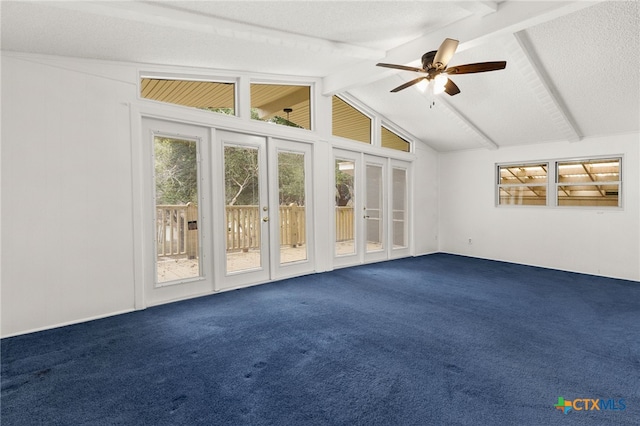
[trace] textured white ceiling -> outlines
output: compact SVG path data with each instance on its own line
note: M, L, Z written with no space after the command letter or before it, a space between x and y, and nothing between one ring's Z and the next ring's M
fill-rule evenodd
M280 30L292 33L386 50L419 37L427 31L442 27L470 15L469 11L447 2L383 1L270 1L265 8L265 2L255 1L192 1L176 2L160 2L176 10L193 11L206 15L250 24L263 28Z
M513 37L509 35L473 49L470 49L455 55L452 64L502 60L507 60L507 68L503 70L478 74L461 75L452 77L461 90L460 94L449 99L450 104L464 115L480 125L483 132L500 146L527 144L558 139L552 119L530 87L518 66L517 62L507 47Z
M2 2L2 49L8 50L87 58L221 69L255 71L291 75L320 76L327 74L336 67L357 62L357 58L339 56L317 51L300 49L293 50L269 43L257 43L242 38L220 37L193 29L162 25L162 19L155 24L74 10L65 6L73 7L73 3L61 2L39 3L21 2ZM171 15L173 11L167 10L167 16Z
M638 2L623 2L615 1L602 3L556 20L532 27L526 31L534 51L539 58L553 85L573 116L581 133L585 135L604 135L637 129L640 115L640 78L640 18Z
M47 2L1 1L1 34L2 50L143 63L209 68L215 70L242 71L323 78L327 92L348 92L404 130L437 150L445 151L495 146L500 147L564 140L577 140L581 137L640 131L640 14L637 1L568 2L488 1L279 1ZM375 62L416 63L424 52L436 49L445 37L458 38L460 45L450 64L500 60L508 61L506 70L453 77L462 92L455 96L432 97L412 88L393 94L388 91L415 76L412 72L381 70Z

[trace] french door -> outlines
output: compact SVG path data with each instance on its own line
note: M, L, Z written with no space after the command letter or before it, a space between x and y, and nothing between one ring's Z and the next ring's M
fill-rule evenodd
M364 255L364 262L384 260L388 258L387 241L387 217L386 201L387 193L386 189L387 169L387 160L383 158L366 155L364 157L364 170L365 176L363 188L363 200L362 215L364 222L364 230L361 244Z
M221 191L222 198L218 198L216 213L223 218L221 225L216 227L225 238L218 238L217 246L222 254L222 261L217 269L217 288L237 287L246 284L270 280L269 231L270 209L268 195L267 153L265 137L221 131L217 131L216 147L220 155L216 157L221 160L216 181L222 186Z
M268 156L270 188L274 189L270 193L270 204L274 221L270 219L270 233L272 264L272 278L281 278L300 275L314 271L314 256L313 214L314 210L312 172L312 148L310 144L274 139L270 139L268 143L269 149Z
M206 127L143 117L141 129L144 142L141 152L147 160L143 162L143 185L140 195L144 220L142 284L136 291L147 306L311 272L315 270L313 246L312 148L310 144L218 130Z
M410 164L406 162L397 160L391 160L390 165L389 189L390 193L388 204L390 212L390 227L389 232L390 258L406 257L410 255L410 246L409 242L410 228L410 212L409 181Z
M221 155L217 156L219 169L218 179L221 183L216 210L221 220L215 226L224 237L218 246L222 255L217 257L217 289L228 289L314 271L311 180L312 150L309 144L225 131L216 131L216 146Z
M334 153L333 167L335 188L334 266L343 266L383 260L395 257L407 256L410 252L409 239L409 226L408 177L409 163L401 161L336 149Z

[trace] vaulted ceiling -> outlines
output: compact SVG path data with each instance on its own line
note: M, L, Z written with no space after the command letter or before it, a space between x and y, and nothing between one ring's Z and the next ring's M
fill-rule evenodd
M2 50L141 63L195 67L226 71L241 71L322 78L324 94L348 93L421 141L440 151L501 147L557 141L579 141L585 137L640 132L640 14L638 1L586 1L550 2L505 0L501 1L261 1L27 2L1 1ZM424 94L414 87L392 94L389 90L418 76L415 72L376 67L378 61L419 67L422 54L437 49L446 37L461 41L449 65L506 60L506 70L452 77L462 92L456 96Z

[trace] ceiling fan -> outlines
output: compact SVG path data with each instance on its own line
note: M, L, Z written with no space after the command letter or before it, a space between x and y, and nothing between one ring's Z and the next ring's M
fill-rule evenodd
M452 96L460 93L460 89L447 75L465 74L485 72L504 69L506 66L506 61L502 61L475 63L448 67L449 62L457 48L459 41L454 39L446 38L437 51L432 51L425 53L422 57L422 68L413 67L401 65L381 63L375 64L378 66L422 73L427 75L416 78L395 88L390 92L397 92L411 86L425 81L430 84L433 80L434 94L444 92Z

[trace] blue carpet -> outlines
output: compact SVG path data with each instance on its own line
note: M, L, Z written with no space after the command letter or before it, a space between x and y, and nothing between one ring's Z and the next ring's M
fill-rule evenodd
M437 254L343 269L185 301L90 322L2 340L1 425L510 425L640 425L640 283L442 254ZM584 408L580 398L605 401L601 410L572 410L565 414L554 407L560 396Z

